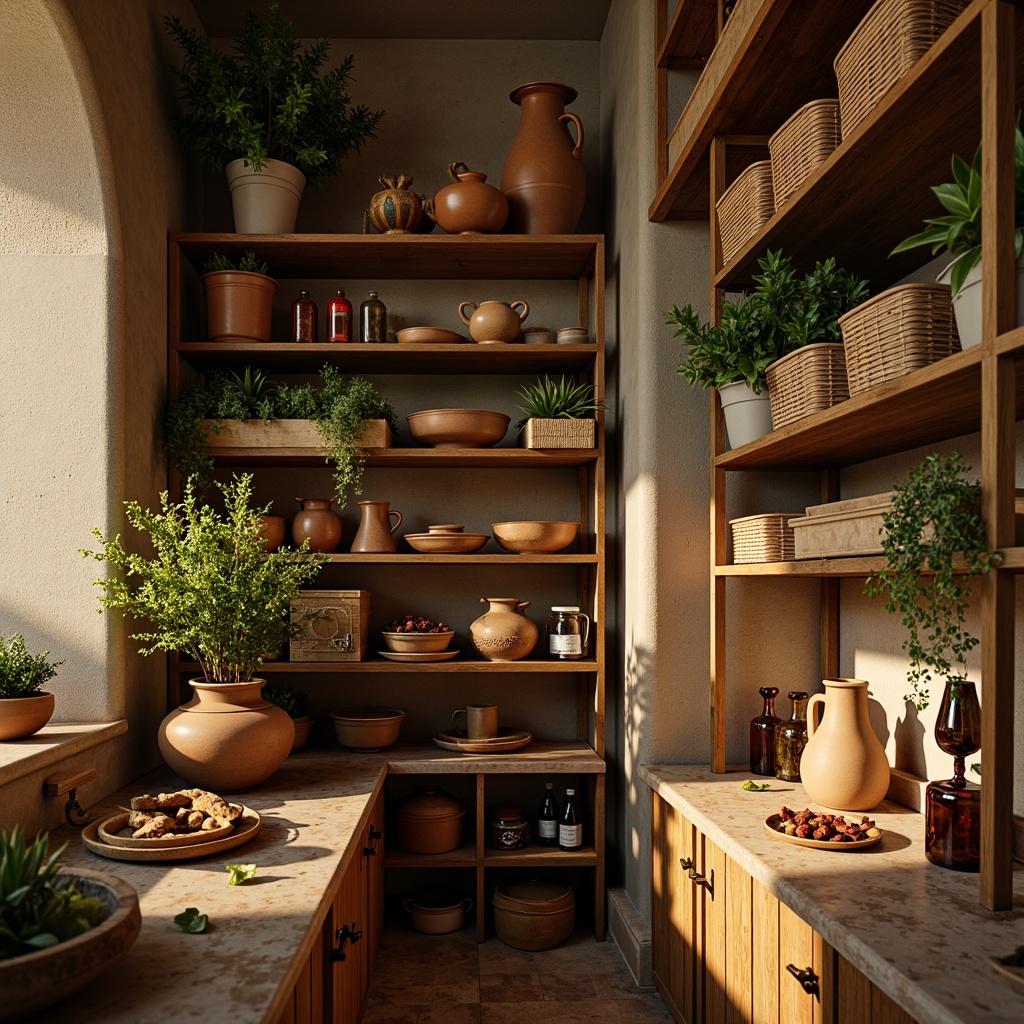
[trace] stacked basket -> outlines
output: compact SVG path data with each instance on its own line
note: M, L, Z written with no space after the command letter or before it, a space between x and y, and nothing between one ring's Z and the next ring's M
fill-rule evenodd
M774 430L835 405L849 398L844 345L840 343L816 343L797 349L768 366L766 374Z
M782 210L816 168L836 149L841 138L840 131L839 101L835 99L819 99L806 104L800 108L771 136L769 141L775 210Z
M772 178L772 162L768 160L754 163L742 171L733 183L723 194L716 204L716 213L718 222L723 264L728 264L748 240L754 236L771 218L775 211Z
M795 559L793 528L788 525L790 519L797 518L799 514L768 513L730 520L733 548L733 564L786 561Z

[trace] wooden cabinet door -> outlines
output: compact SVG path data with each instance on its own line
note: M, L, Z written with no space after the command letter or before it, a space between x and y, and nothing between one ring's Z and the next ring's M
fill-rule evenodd
M329 1020L334 1024L357 1024L366 990L367 959L365 878L367 873L361 856L351 862L342 879L333 903L333 930L328 954L329 960L331 1001Z
M753 925L753 881L750 875L731 859L725 856L725 926L726 998L725 1008L726 1024L750 1024L753 1020L753 958L754 954Z
M789 1024L836 1024L837 978L836 952L811 927L784 904L779 903L779 999L780 1021ZM794 972L804 972L803 979L797 977Z
M843 957L837 955L838 994L836 1024L914 1024L914 1018L871 983L869 979Z
M698 961L703 964L703 988L699 991L702 997L697 1017L704 1024L726 1024L727 958L727 900L728 870L725 855L713 842L697 832L697 845L700 851L696 876L691 879L693 898L697 901L700 920Z
M366 955L366 982L368 987L380 946L384 924L384 808L383 790L381 790L372 808L361 855L365 868L366 924L364 940L367 944Z
M752 879L751 979L752 1017L754 1024L782 1024L779 1005L780 971L779 921L780 905L776 897L757 881Z

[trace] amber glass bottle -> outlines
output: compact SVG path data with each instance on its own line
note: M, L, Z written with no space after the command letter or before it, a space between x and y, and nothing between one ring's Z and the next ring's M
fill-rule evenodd
M776 744L776 765L775 774L778 779L791 782L800 782L800 759L807 740L806 706L808 694L802 691L789 691L788 696L792 703L792 711L789 720L779 723L775 728Z
M318 339L318 313L316 303L312 300L308 291L302 290L299 298L294 301L292 309L292 341L300 343L315 343Z
M386 333L387 329L386 310L384 303L379 299L377 291L370 291L367 300L363 301L360 308L360 341L364 343L383 343L387 341Z
M781 721L775 714L774 703L779 691L777 687L768 686L759 688L759 693L764 701L763 713L750 721L749 736L750 771L755 774L775 777L776 761L776 728Z

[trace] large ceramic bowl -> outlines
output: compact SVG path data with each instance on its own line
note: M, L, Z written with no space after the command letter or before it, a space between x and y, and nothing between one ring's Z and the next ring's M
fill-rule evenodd
M330 712L338 740L341 745L358 752L370 752L382 750L391 745L397 740L402 722L406 716L406 712L396 708L362 707L344 709Z
M466 447L470 448L489 447L501 441L507 431L510 420L509 416L494 411L467 409L432 409L411 413L407 418L412 436L422 445L436 447Z
M419 633L413 632L392 632L382 631L382 636L390 650L401 653L425 653L443 651L447 648L454 634L453 630L448 631Z
M495 539L500 546L511 552L518 553L554 553L562 550L574 541L580 525L575 522L553 521L517 521L491 524Z

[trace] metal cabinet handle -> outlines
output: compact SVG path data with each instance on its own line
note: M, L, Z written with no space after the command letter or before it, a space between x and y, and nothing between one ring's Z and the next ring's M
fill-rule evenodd
M679 862L682 869L686 871L689 879L696 885L705 887L708 891L709 895L713 898L714 882L714 871L712 871L709 878L698 873L691 858L680 858Z
M679 862L682 869L691 872L694 870L694 866L693 862L691 858L687 857L688 858L680 858Z
M355 943L361 940L363 936L362 930L357 930L354 921L351 926L345 925L336 931L335 938L338 946L330 951L329 958L332 963L342 962L346 960L347 954L343 951L347 942Z
M794 964L790 963L785 967L801 985L806 993L817 996L819 993L818 977L810 966L802 970L797 968Z
M369 845L365 846L363 852L365 856L375 856L376 852L375 843L382 838L383 832L375 829L372 823L369 825L368 836L367 837Z

